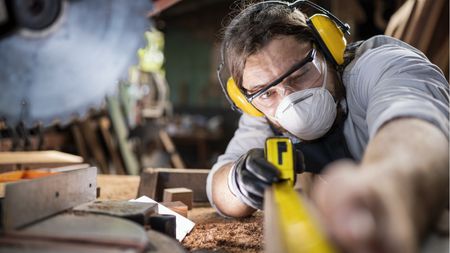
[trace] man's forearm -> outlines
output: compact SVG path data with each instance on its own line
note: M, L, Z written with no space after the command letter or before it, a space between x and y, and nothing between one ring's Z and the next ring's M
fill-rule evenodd
M427 122L418 119L403 118L393 120L382 127L367 147L361 166L367 168L371 168L375 170L382 170L378 173L382 178L377 178L382 186L385 179L392 184L396 184L396 189L401 191L402 197L406 198L417 236L422 236L430 224L439 215L439 211L448 204L449 192L449 143L445 135L436 127Z
M219 210L224 214L228 216L235 217L244 217L250 215L256 210L244 204L237 198L233 195L229 189L228 184L228 175L231 169L232 165L231 163L221 167L218 171L214 174L212 182L212 196L214 203Z

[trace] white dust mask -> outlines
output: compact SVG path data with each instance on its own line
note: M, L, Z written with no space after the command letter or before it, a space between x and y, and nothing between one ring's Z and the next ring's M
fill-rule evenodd
M295 92L283 98L276 110L275 117L278 123L289 132L302 140L313 140L322 137L331 127L336 117L336 104L330 92L325 88L327 77L327 69L325 64L324 73L323 87L311 88Z

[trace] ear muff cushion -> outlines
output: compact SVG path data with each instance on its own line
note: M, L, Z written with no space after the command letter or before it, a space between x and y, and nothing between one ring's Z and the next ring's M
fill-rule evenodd
M243 111L241 112L243 112L252 116L260 117L264 115L250 103L245 96L237 86L233 78L229 78L227 82L226 89L229 97L235 105L237 107Z
M341 29L327 16L323 14L316 14L311 16L309 20L310 23L322 42L328 52L337 64L340 65L344 63L344 54L347 43L343 33Z

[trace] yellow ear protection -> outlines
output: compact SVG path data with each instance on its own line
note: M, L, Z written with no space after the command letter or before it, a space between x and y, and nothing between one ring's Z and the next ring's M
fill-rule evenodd
M298 8L304 5L311 7L318 12L307 19L307 25L313 32L316 41L326 58L337 66L344 64L344 54L347 43L344 34L350 34L349 32L350 28L348 24L342 22L330 12L316 4L306 0L298 0L292 3L280 1L266 1L257 4L267 4L271 3L276 4L282 4L292 8ZM221 62L217 71L218 78L225 96L230 103L233 109L249 115L259 117L265 115L251 104L247 97L237 85L232 77L228 77L226 84L224 84L221 74L222 71L225 66L224 57L225 45L222 45L221 56Z

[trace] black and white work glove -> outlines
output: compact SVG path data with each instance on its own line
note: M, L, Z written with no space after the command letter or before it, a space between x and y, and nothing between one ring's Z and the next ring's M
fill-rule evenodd
M272 164L265 159L264 153L263 149L255 149L250 150L236 161L229 174L228 183L230 190L234 195L247 205L257 209L262 209L263 205L264 192L266 188L270 186L274 183L280 181L280 171Z

